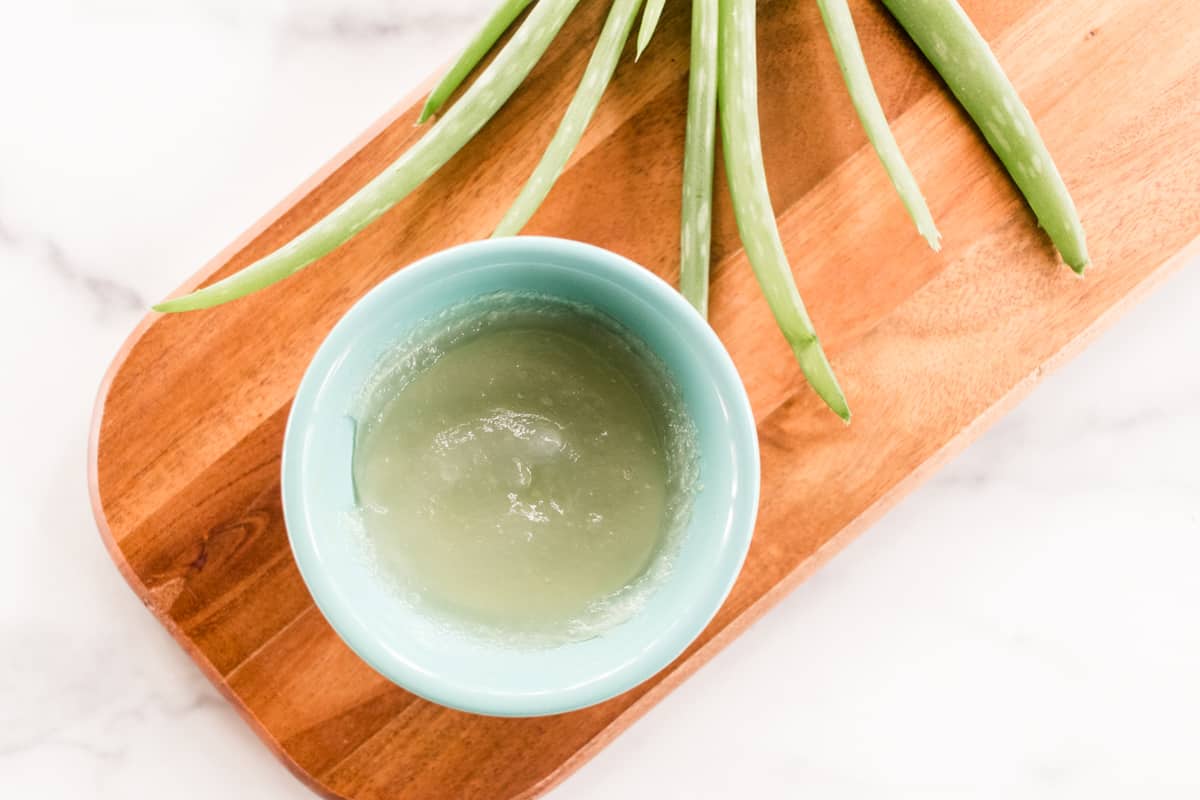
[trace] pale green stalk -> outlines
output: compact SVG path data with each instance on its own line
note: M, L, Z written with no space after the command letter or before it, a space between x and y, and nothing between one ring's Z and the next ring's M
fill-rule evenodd
M158 304L154 310L170 312L207 308L240 298L294 274L354 236L426 180L466 144L509 98L539 60L579 0L540 0L499 54L462 96L417 143L365 186L320 221L280 249L259 260L230 277L188 295Z
M1028 111L988 45L956 0L882 0L887 7L942 76L948 86L979 127L1027 200L1038 220L1071 268L1081 275L1089 260L1084 232L1073 201Z
M718 80L718 34L719 0L693 0L691 27L690 66L682 194L680 291L702 316L707 316L711 251L712 203Z
M476 66L487 54L512 23L533 0L502 0L430 93L418 119L418 124L423 123L436 113Z
M643 52L650 42L658 23L665 4L665 0L647 0L643 13L637 40L635 61L639 59Z
M846 421L851 417L848 404L820 344L795 284L778 231L768 192L760 142L757 102L755 23L756 0L720 0L719 51L719 110L726 169L737 224L745 251L773 314L811 386L833 411Z
M856 32L852 16L846 0L817 0L820 11L852 102L869 139L916 227L934 251L940 250L940 235L915 178L907 165L891 130L872 83Z
M610 81L643 0L615 0L575 93L559 126L536 168L492 235L505 236L517 234L534 214L561 173L582 136Z

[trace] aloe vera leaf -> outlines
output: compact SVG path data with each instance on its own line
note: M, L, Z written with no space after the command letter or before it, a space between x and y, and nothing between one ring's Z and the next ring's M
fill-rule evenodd
M495 114L534 67L580 0L540 0L497 56L457 102L413 146L364 187L291 242L231 276L188 295L165 301L153 307L158 312L177 312L207 308L235 300L292 275L347 241L411 192L457 153Z
M502 0L485 21L454 62L431 91L420 113L418 124L422 124L435 114L483 58L491 51L495 44L513 22L533 0Z
M544 200L578 144L610 81L627 40L642 0L615 0L611 8L578 87L554 135L533 172L495 230L493 236L516 235L530 219Z
M920 233L934 251L940 250L940 235L920 189L898 146L877 96L861 49L847 0L818 0L818 5L852 102L867 135L904 205Z
M681 240L680 291L702 316L707 317L711 252L712 204L718 82L718 22L719 0L693 0L691 28L691 50L681 212Z
M808 382L829 407L844 420L849 421L851 411L820 343L796 286L780 237L768 192L761 148L757 103L755 12L756 0L720 0L719 39L719 108L726 175L729 183L737 226L749 261L779 327L789 344Z
M884 4L938 71L958 100L982 131L988 143L1003 163L1065 261L1075 272L1082 274L1089 261L1084 231L1072 198L1030 114L987 43L956 0L883 0Z
M665 0L647 0L639 29L636 47L635 61L639 59L651 40L660 18L665 4Z

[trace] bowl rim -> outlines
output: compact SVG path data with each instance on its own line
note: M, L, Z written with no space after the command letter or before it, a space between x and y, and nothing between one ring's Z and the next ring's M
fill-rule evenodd
M287 536L299 572L315 604L336 633L367 665L404 689L433 702L467 712L498 716L535 716L560 713L593 705L628 691L667 667L701 634L723 604L741 570L750 545L757 514L760 485L760 465L756 423L745 388L729 354L712 328L670 284L630 259L594 245L556 237L520 236L468 242L430 254L393 273L368 291L345 312L322 341L305 370L288 415L281 456L281 496ZM324 382L360 325L370 318L380 298L395 292L397 288L434 278L440 271L485 255L511 264L530 259L567 266L581 260L605 272L605 278L624 284L649 305L672 312L672 321L687 328L681 333L699 346L704 364L730 417L738 479L719 576L695 598L698 612L690 623L656 640L656 646L595 679L558 690L515 695L484 686L464 687L398 656L388 636L369 626L345 601L332 570L323 568L315 526L310 525L301 477L307 425Z

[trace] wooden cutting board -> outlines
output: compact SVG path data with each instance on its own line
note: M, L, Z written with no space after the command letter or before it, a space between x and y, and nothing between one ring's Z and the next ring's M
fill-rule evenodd
M760 519L745 570L720 614L688 652L652 681L598 707L546 719L492 719L439 708L388 684L345 648L315 609L290 556L279 506L279 453L288 407L305 365L327 331L353 301L396 269L444 246L486 236L532 169L575 85L607 4L585 1L531 79L481 135L432 180L346 246L303 273L251 298L209 312L145 319L123 347L101 387L93 432L89 474L96 518L112 557L139 596L276 754L316 791L346 798L530 797L556 785L1025 394L1034 383L1200 247L1200 4L1190 0L968 0L964 2L1026 99L1080 207L1095 263L1084 281L1065 268L968 120L882 8L869 0L852 3L877 88L945 237L943 253L932 254L914 230L857 125L812 0L763 0L759 24L762 128L772 192L798 282L856 413L847 429L805 388L740 252L723 181L718 179L712 321L740 368L758 418L764 472ZM572 237L611 248L675 280L689 3L671 2L652 46L637 65L627 56L575 158L527 232ZM391 113L190 280L187 289L228 274L288 240L348 196L418 137L416 98Z

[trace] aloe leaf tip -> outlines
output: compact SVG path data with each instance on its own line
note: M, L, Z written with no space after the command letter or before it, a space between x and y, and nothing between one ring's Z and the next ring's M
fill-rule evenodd
M927 242L934 252L940 252L942 248L942 236L936 227L931 225L919 227L919 232Z
M636 43L635 62L639 60L644 51L650 43L659 21L665 4L665 0L647 0L643 12Z

